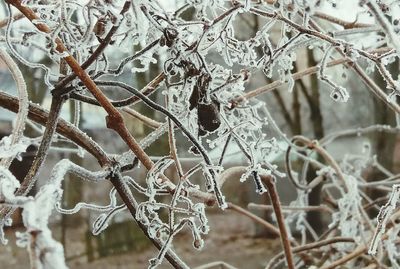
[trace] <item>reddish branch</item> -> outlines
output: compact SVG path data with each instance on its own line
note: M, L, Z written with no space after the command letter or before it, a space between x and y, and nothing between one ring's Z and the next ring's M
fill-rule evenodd
M83 70L87 69L103 52L107 46L108 46L111 41L113 36L116 32L118 29L120 24L114 24L109 31L106 36L101 42L99 46L96 49L89 57L81 66ZM66 77L58 83L53 91L53 94L57 95L58 94L64 94L70 91L64 87L79 75L75 72L73 72L73 73ZM126 0L120 14L122 16L128 11L130 6L131 6L131 0Z
M280 236L286 257L287 265L289 269L295 269L294 263L293 256L291 248L289 236L285 224L280 201L273 178L270 176L261 175L261 179L265 184L267 188L270 199L274 209L280 232Z
M116 109L105 95L101 91L72 55L68 53L67 49L60 38L56 38L55 41L57 51L62 54L67 52L67 56L63 58L73 71L106 111L108 115L106 119L107 123L107 127L116 131L147 169L151 169L154 164L149 157L139 145L134 138L129 132L124 123L123 117L120 112ZM20 1L14 0L8 0L7 2L15 7L31 21L38 20L40 19L29 7L22 5ZM133 196L127 192L127 187L123 185L118 185L116 180L112 180L113 183L124 201L124 202L129 203L133 201ZM167 259L175 268L184 268L185 266L181 260L176 257L173 252L169 251L165 254ZM36 28L41 31L47 33L51 32L50 28L45 23L35 23ZM132 204L126 204L135 218L135 206ZM161 245L157 240L151 239L154 244L160 249ZM140 226L147 235L147 228L142 225ZM54 95L53 101L58 96Z
M116 131L147 169L151 169L154 164L149 157L139 145L134 138L129 132L124 123L123 118L119 110L115 108L107 97L102 92L73 56L68 53L67 49L60 38L56 38L55 41L57 51L62 54L67 53L68 55L62 59L64 59L72 70L79 78L86 87L93 95L105 110L108 114L107 119L107 127ZM29 7L22 5L20 1L14 0L8 0L8 3L14 6L31 21L39 20L39 18ZM41 31L47 33L51 32L50 28L45 23L35 23L36 28Z

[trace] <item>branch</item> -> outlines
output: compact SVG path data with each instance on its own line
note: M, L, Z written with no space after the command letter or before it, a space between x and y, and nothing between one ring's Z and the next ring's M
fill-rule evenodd
M82 65L81 68L84 70L88 68L98 57L105 49L109 44L111 41L113 36L118 29L121 23L121 22L117 24L113 24L113 25L105 37L100 44L96 49ZM65 86L78 76L75 71L73 73L66 77L58 83L55 86L54 91L53 89L53 94L58 95L62 95L68 93L71 89L68 90ZM131 5L131 0L126 0L123 7L120 12L120 16L123 17L123 16L129 9ZM13 2L18 2L14 0Z
M98 160L99 164L103 167L111 163L111 160L98 144L94 141L85 133L80 130L70 123L60 118L56 126L56 132L69 139L79 146L83 148ZM33 121L43 126L45 126L48 121L49 116L49 112L43 109L39 106L33 103L29 103L28 111L28 118ZM17 98L8 94L4 92L0 91L0 106L17 114L19 107L19 103Z
M19 103L16 123L14 128L12 132L11 143L12 145L17 144L20 139L22 138L25 127L25 122L27 117L28 111L28 106L29 100L25 81L21 72L17 65L6 51L0 48L0 57L6 65L10 71L15 81L18 94L18 99ZM0 165L7 168L9 167L12 161L15 156L10 156L9 158L5 158L0 161Z
M244 101L255 97L261 94L268 92L286 84L286 82L278 80L280 81L275 81L266 85L256 89L248 92L242 96L238 97L230 102L235 103L239 103ZM293 80L297 80L303 77L317 73L319 69L318 65L314 65L316 66L309 67L304 70L296 72L292 76ZM326 63L326 67L332 67L341 64L350 63L352 60L346 57L339 59ZM382 49L371 50L370 53L382 54L392 50L389 48L380 48Z
M343 26L345 30L346 29L361 28L371 27L375 26L373 24L359 23L358 24L356 19L354 22L349 22L330 15L326 14L322 12L317 11L312 15L314 16L321 19L328 21L335 24Z
M57 51L62 54L67 52L68 56L63 57L72 70L79 78L86 87L94 96L108 114L106 118L107 123L107 127L116 131L129 147L148 170L152 168L154 164L149 157L139 145L132 135L129 132L124 123L121 113L116 109L105 95L101 91L90 77L79 64L73 56L68 53L67 49L60 38L56 38L55 41ZM8 2L19 10L31 21L39 20L38 16L28 7L21 4L21 2L17 0L8 0ZM41 31L49 34L52 30L44 23L35 23L36 28ZM61 94L54 91L54 96Z
M165 73L161 73L157 76L141 90L141 93L146 96L148 96L152 94L157 88L161 82L165 79ZM137 104L141 99L135 95L132 96L122 100L115 101L111 101L112 105L116 107L122 107ZM96 99L80 94L73 92L70 95L71 98L90 104L98 106L102 106L101 105Z
M355 258L356 258L366 252L367 248L366 246L358 246L354 251L347 255L346 255L327 266L321 267L321 269L333 269Z
M277 236L280 236L280 230L268 222L254 214L243 208L239 206L229 202L228 205L228 209L238 212L238 213L250 218L252 220L260 224L265 227L268 231Z
M260 175L262 180L265 184L268 190L268 194L269 194L272 205L273 205L280 232L280 236L281 240L284 250L287 262L288 269L295 269L292 250L291 249L289 235L288 235L281 208L281 204L279 198L272 176Z
M130 108L125 107L121 109L131 116L139 120L144 124L154 129L160 128L159 127L163 124L146 116L140 113L135 110Z
M324 246L333 244L337 243L350 242L354 243L354 239L352 238L338 237L328 239L315 242L292 248L293 253L298 253L311 250L311 249L320 248ZM266 269L270 269L274 267L274 266L278 261L284 257L285 254L286 253L282 252L275 256L271 259L266 267Z

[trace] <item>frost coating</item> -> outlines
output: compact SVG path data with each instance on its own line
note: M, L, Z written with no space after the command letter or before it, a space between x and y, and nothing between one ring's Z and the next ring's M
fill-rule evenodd
M259 175L266 174L279 178L287 177L295 183L297 196L289 207L307 210L328 210L335 235L352 238L354 242L320 248L329 263L339 259L341 254L367 244L373 227L364 207L370 202L364 189L375 185L364 181L363 174L368 167L378 167L388 178L393 176L370 157L346 156L340 162L331 156L327 146L335 137L298 145L283 133L269 113L268 105L255 97L281 87L294 99L303 96L310 103L317 102L300 86L299 80L316 73L319 86L325 83L329 87L331 99L344 103L351 97L342 82L329 68L344 63L348 69L360 67L359 75L378 97L396 112L400 112L396 99L399 86L388 66L398 61L398 6L396 1L357 1L356 18L342 18L338 7L346 5L347 1L197 1L111 1L101 0L81 1L23 1L24 7L33 9L37 17L31 20L32 26L10 18L0 44L6 46L14 58L31 68L39 67L45 71L44 80L50 91L62 84L68 98L75 98L74 127L79 128L80 103L99 104L69 69L57 73L67 56L75 58L93 82L112 99L112 104L119 107L143 101L158 116L159 128L149 131L139 145L144 149L161 140L164 133L182 135L184 141L171 139L170 155L146 159L148 172L142 180L129 174L142 165L144 157L130 151L102 156L103 170L91 172L64 159L55 166L52 177L36 197L14 196L20 184L4 165L0 170L0 201L5 205L33 210L25 215L29 229L47 231L47 223L34 221L39 203L49 214L54 205L61 214L73 214L82 209L93 210L99 214L93 224L94 235L104 231L115 216L127 207L151 240L161 246L160 252L150 262L150 268L158 266L164 258L173 256L173 238L184 229L189 229L193 237L193 246L200 249L204 244L202 237L209 230L204 206L217 204L221 210L230 207L222 188L223 174L229 168L231 155L243 162L240 181L252 178L255 192L262 194L266 191ZM96 183L105 179L117 180L127 186L118 192L132 199L119 204L116 188L112 188L104 206L82 201L71 208L61 208L59 201L61 196L60 184L67 172ZM27 144L22 135L22 125L18 123L13 135L2 140L0 146L0 157L10 159L23 153ZM303 245L311 239L318 242L319 236L308 221L306 211L285 214L285 220L301 232ZM387 92L368 82L369 76L363 76L363 68L371 72L376 69L386 84ZM320 208L309 203L311 191L319 186L324 200L329 206ZM394 237L397 232L394 228L387 233L391 241L385 242L389 259L395 264ZM131 80L122 82L133 73L151 83L143 89L135 89ZM296 162L287 156L285 174L273 156L285 153L296 155ZM263 74L272 81L253 91L253 79ZM304 52L311 52L316 62L301 71ZM35 240L35 232L22 234L19 243ZM26 98L20 95L21 117L26 119ZM193 167L182 169L181 156L194 161ZM370 26L362 17L369 14L378 22ZM307 182L310 167L316 170L316 179ZM154 66L161 73L153 80L149 75ZM59 54L57 47L61 41L67 50ZM392 131L391 128L376 127L377 132ZM121 90L128 90L129 96L123 100ZM56 245L47 233L45 242ZM45 32L35 27L45 25L49 28ZM381 183L386 190L392 179ZM86 137L84 145L96 142ZM67 149L51 147L67 154ZM384 219L390 214L383 212L379 217ZM64 142L68 136L54 138ZM322 9L327 5L331 6L328 13ZM357 137L362 136L363 130L357 130ZM295 263L303 266L300 256ZM156 91L162 91L164 96L156 96ZM178 175L170 176L175 167ZM332 255L327 255L332 250L340 250ZM33 262L37 252L31 251ZM10 224L4 218L1 225ZM8 15L15 15L10 7ZM338 105L331 102L333 110ZM347 76L346 69L340 70Z
M368 251L369 254L374 255L376 254L378 246L382 239L382 237L385 232L386 226L398 202L400 195L400 185L396 184L392 186L392 191L388 201L385 205L381 208L377 217L377 226ZM389 253L392 261L394 253L393 248L389 242L393 240L393 236L397 236L398 232L398 228L394 228L396 229L391 229L389 239L387 245L391 250Z
M16 83L18 94L19 103L19 107L17 116L16 125L13 130L12 139L11 144L14 145L18 143L21 139L23 135L23 132L25 128L25 121L27 120L28 110L28 95L25 82L22 74L15 62L12 59L8 53L4 50L0 48L0 57L4 62L9 69ZM12 158L16 155L11 155L6 159L0 151L0 158L3 158L0 165L7 167L11 164ZM24 150L21 149L15 149L20 152Z

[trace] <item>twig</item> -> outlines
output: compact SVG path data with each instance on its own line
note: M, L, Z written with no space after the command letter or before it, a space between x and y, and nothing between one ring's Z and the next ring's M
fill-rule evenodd
M11 142L12 145L17 144L20 139L22 138L25 127L25 122L27 118L29 101L25 81L21 72L17 65L6 51L0 48L0 58L6 65L9 69L15 81L17 87L18 97L19 102L16 123L14 129L13 127ZM7 168L11 165L12 160L15 156L10 156L9 158L5 158L0 161L0 165Z
M333 212L330 208L325 205L321 205L319 206L281 206L283 212L288 211L286 212L295 211L302 211L306 212L313 211L322 211L326 212L333 213ZM266 210L268 211L273 210L273 206L269 205L265 205L252 203L249 203L248 206L249 209Z
M56 128L59 118L62 106L65 102L65 98L61 97L53 97L51 105L48 119L44 133L40 144L35 157L32 164L19 189L17 190L16 195L26 195L31 190L35 183L37 178L36 177L46 158L48 153L48 150L51 144L53 136L56 130Z
M212 262L193 268L196 269L207 269L215 267L217 267L217 266L222 269L224 268L229 269L237 269L237 268L223 261L214 261L216 262Z
M359 23L356 22L358 21L350 22L346 21L330 15L324 13L319 11L315 11L313 15L314 16L321 19L328 21L335 24L340 25L344 27L344 29L363 28L375 26L373 24Z
M150 95L156 90L159 85L165 78L165 77L164 73L161 73L158 75L141 90L141 91L145 96L149 96ZM116 101L111 101L112 105L116 107L122 107L137 104L141 99L135 95L134 95L125 99ZM83 95L73 92L70 95L71 98L90 104L98 106L101 106L99 102L95 99L88 96Z
M322 269L332 269L336 268L341 265L363 254L367 249L367 247L363 245L359 246L354 250L354 251L347 255L346 255L332 263L326 266L322 267L320 268Z
M335 171L338 177L343 183L346 189L348 191L348 187L345 180L344 175L341 169L338 164L328 152L320 146L319 145L317 141L312 141L307 138L303 136L294 136L292 140L293 143L300 142L307 146L308 149L310 149L314 150L320 154L330 165Z
M12 17L13 22L14 21L19 20L25 18L25 15L20 13L21 14L17 14ZM2 20L0 20L0 28L1 28L7 25L7 24L10 19L9 17L7 18L6 18ZM32 8L32 10L36 11L37 10L36 8Z
M116 189L125 204L133 217L140 228L144 233L153 243L159 250L162 248L163 244L159 239L155 238L151 238L148 233L147 226L140 222L136 220L136 213L137 203L133 196L131 192L122 179L120 174L116 173L116 174L110 176L110 180L113 185ZM165 257L175 269L186 269L190 268L170 249L166 250Z
M349 242L354 243L354 239L352 238L338 237L333 237L335 238L326 239L296 247L293 247L292 251L294 252L292 253L298 253L311 250L311 249L320 248L324 246L333 244L338 243ZM266 269L270 269L274 267L277 262L283 258L284 258L285 253L281 252L275 256L271 259L266 267Z
M105 49L111 41L113 36L118 29L121 23L113 24L113 25L105 37L100 44L96 49L82 65L81 68L83 70L87 69L98 57ZM75 72L77 69L71 74L56 84L52 94L58 95L62 95L67 93L72 90L64 87L79 75ZM122 9L119 14L123 17L123 16L129 9L131 5L131 0L127 0L124 4ZM9 2L19 2L15 0ZM40 27L39 30L44 31ZM27 14L21 11L22 13Z
M64 59L71 68L73 72L77 75L86 87L90 91L105 110L108 115L106 119L107 123L107 127L116 131L143 164L147 169L151 169L154 164L145 152L140 147L134 138L129 132L125 125L121 114L111 103L108 99L101 91L72 55L64 56ZM16 7L19 10L31 21L39 19L35 13L28 7L23 5L17 0L9 0L9 3ZM55 38L56 50L60 53L67 53L67 49L59 38ZM34 24L38 30L49 34L52 30L44 23L38 23ZM54 92L54 96L62 96L62 93Z
M261 87L248 92L242 96L238 97L231 102L234 103L239 103L244 101L255 97L261 94L268 92L286 84L286 82L279 80L273 82ZM298 80L305 76L311 75L317 73L319 69L318 65L310 67L292 74L293 80ZM348 57L331 61L326 64L326 67L332 67L337 65L352 62ZM384 48L376 50L371 50L370 53L384 53L391 50L388 48Z
M139 120L144 124L154 129L160 128L159 127L163 124L146 116L140 113L135 110L130 108L125 107L121 109L131 116Z
M274 210L278 224L280 232L280 236L286 257L287 265L289 269L295 269L292 250L291 251L290 240L287 231L282 212L280 200L272 176L266 175L260 175L261 179L267 187L271 202L274 208Z
M96 158L101 166L104 166L111 163L111 161L107 155L97 143L91 139L84 133L70 123L62 119L59 119L56 126L56 132L69 139L79 146L83 148ZM48 121L49 116L49 112L44 110L39 106L33 103L29 103L28 111L28 118L41 125L45 126ZM18 110L19 103L17 98L8 94L4 92L0 91L0 106L13 112L16 113Z
M228 202L228 209L234 210L235 211L243 215L248 217L254 221L264 226L268 231L277 236L280 236L280 230L268 222L254 214L248 211L243 208L232 203Z

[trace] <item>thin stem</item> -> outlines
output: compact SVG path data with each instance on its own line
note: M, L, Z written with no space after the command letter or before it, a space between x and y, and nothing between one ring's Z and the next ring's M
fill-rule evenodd
M19 103L18 107L17 118L15 126L12 132L11 144L13 145L17 144L20 139L22 138L28 113L28 108L29 102L26 84L22 74L20 70L9 54L4 50L0 48L0 58L6 65L10 71L15 81L18 94L18 99ZM11 165L12 160L15 156L10 156L9 158L5 158L0 161L0 165L7 168Z
M298 211L308 212L311 211L321 211L331 213L334 211L325 205L321 205L319 206L283 206L281 207L283 212ZM272 205L265 205L261 204L249 203L248 206L249 209L264 210L269 211L274 209Z
M293 247L292 251L297 254L298 253L311 250L313 249L320 248L324 246L333 244L337 243L341 243L345 242L354 243L354 239L352 238L340 237L333 237L335 238L331 238L310 243L301 246ZM266 269L270 269L274 267L274 266L280 259L284 258L285 254L286 253L282 252L275 256L271 259L266 267Z
M161 251L163 244L159 239L154 239L150 237L147 230L147 226L136 220L136 211L138 204L129 189L126 185L122 179L120 174L114 174L116 175L111 175L110 180L113 185L121 197L121 198L126 205L129 211L140 228L144 233L153 243ZM165 254L166 258L172 266L176 269L185 269L190 267L184 263L171 249L168 249Z
M243 215L264 226L268 231L277 236L280 236L280 230L268 222L254 214L243 208L230 202L228 202L228 209L234 210L235 211Z
M291 249L290 241L285 224L280 201L276 187L272 176L260 175L261 179L267 187L269 196L272 204L274 208L275 215L277 220L280 232L280 236L281 240L284 250L286 258L288 269L295 269L292 250Z
M116 32L120 26L121 22L113 25L105 37L100 44L96 49L82 65L81 68L83 70L87 69L102 53L111 41L113 36ZM72 90L64 87L79 75L74 71L72 74L66 77L57 84L53 90L53 94L58 95L62 95L67 93ZM129 9L131 5L131 0L126 0L120 12L120 16L124 17L123 16ZM17 1L11 1L14 2L19 2ZM25 13L21 11L22 13L27 14Z
M366 253L367 247L362 245L358 247L352 252L347 255L346 255L332 263L326 266L320 268L323 269L333 269L338 267L339 266L344 264L353 259L358 257L364 253L365 251Z
M89 138L89 136L70 123L62 119L59 119L56 126L56 132L69 139L73 142L79 146L83 148L96 158L101 166L104 166L112 162L107 155L96 142ZM44 110L40 106L33 103L29 103L28 110L28 118L33 121L43 126L49 121L49 112ZM17 98L1 91L0 92L0 106L13 112L17 113L19 106L19 102Z

